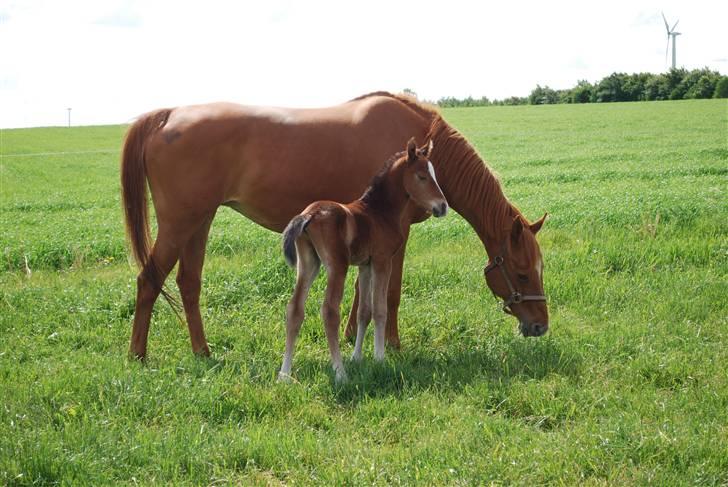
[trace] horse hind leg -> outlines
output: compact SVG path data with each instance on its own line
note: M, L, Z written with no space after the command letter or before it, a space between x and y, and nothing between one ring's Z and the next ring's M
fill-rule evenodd
M201 288L201 278L205 255L205 250L210 227L214 216L214 212L190 238L181 251L176 279L181 295L189 331L192 349L193 353L204 356L209 356L210 352L206 339L200 309L199 300Z
M162 289L163 284L167 276L177 262L179 254L179 247L172 241L158 237L154 244L149 260L137 278L137 294L129 353L130 357L144 360L146 353L149 327L153 306Z
M278 377L279 381L289 381L291 376L292 361L296 343L304 317L305 304L310 288L320 269L320 261L310 242L300 239L296 242L297 262L297 278L292 297L287 307L286 318L286 342L283 362Z

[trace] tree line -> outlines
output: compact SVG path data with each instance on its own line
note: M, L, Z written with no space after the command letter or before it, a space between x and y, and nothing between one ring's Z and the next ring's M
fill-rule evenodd
M537 85L527 97L512 97L500 100L491 100L484 96L479 98L468 97L461 99L453 97L443 97L435 103L442 107L469 107L474 106L544 104L617 102L717 98L728 98L728 77L706 68L689 71L683 68L677 68L661 74L647 73L614 73L593 84L585 80L581 80L573 88L557 90L546 86Z

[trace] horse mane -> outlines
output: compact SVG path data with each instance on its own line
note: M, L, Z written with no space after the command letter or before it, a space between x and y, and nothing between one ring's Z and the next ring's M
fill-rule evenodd
M473 219L480 221L486 234L492 237L499 238L505 231L509 231L515 217L521 217L525 225L528 223L521 213L506 197L497 176L488 166L466 139L454 128L443 119L436 107L422 102L411 96L404 94L395 94L385 91L376 91L353 98L351 102L379 96L395 99L425 119L430 121L430 127L426 139L434 141L434 154L431 158L435 164L439 179L448 179L448 199L459 200L462 204L456 205L463 209L468 208L479 209L480 214L462 215L472 223ZM402 154L397 154L388 161L374 178L362 198L372 202L390 165ZM453 205L454 210L459 211L457 207Z
M417 100L415 97L401 93L396 95L386 91L377 91L359 96L348 101L353 102L363 100L372 97L386 97L394 99L400 102L421 116L429 118L439 117L439 110L433 105Z
M389 171L395 162L404 156L406 151L400 151L389 158L383 165L379 171L371 180L369 185L364 192L360 199L365 205L371 208L378 208L386 203L385 184L386 177Z
M523 218L520 212L506 197L496 174L491 170L464 136L446 122L438 113L432 120L427 138L434 142L433 156L438 174L449 181L448 188L451 197L467 204L459 204L458 207L480 209L480 214L469 215L463 214L468 220L472 218L480 220L487 235L498 238L505 231L510 230L514 217L519 216Z

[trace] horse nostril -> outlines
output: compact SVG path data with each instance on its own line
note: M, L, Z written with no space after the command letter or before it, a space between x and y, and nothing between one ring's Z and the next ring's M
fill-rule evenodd
M547 325L546 325L539 323L534 323L532 326L532 330L535 336L540 336L544 334L547 330Z
M434 212L435 216L440 217L445 215L447 211L447 204L443 202L438 206Z

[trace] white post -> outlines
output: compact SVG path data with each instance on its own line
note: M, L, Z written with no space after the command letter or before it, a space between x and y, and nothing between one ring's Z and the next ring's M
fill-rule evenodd
M72 126L71 125L71 112L72 108L68 107L70 108L67 108L68 114L68 127ZM674 65L674 60L673 63ZM674 54L673 55L674 57Z

